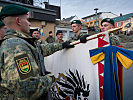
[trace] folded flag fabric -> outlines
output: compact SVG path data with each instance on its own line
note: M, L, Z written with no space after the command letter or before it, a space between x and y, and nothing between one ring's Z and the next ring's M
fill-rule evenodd
M95 64L103 60L104 60L104 73L103 90L103 100L122 100L122 96L121 93L122 95L121 91L122 92L120 88L119 78L118 71L118 66L117 64L118 60L120 61L123 66L127 69L131 68L130 67L133 63L133 51L128 50L124 49L114 46L111 45L107 47L104 47L88 51L90 52L90 56L93 64Z

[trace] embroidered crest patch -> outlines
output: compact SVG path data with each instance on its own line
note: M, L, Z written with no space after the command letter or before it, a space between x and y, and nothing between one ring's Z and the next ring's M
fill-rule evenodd
M14 58L17 66L17 69L19 73L20 77L22 80L27 78L31 76L33 76L32 66L31 66L28 55L26 54L22 54L24 55L20 55Z

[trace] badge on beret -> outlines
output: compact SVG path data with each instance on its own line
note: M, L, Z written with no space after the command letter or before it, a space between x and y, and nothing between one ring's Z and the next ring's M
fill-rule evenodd
M105 19L108 21L110 21L110 19Z
M22 54L24 55L20 55L14 58L14 59L16 63L18 72L20 76L20 77L22 80L27 78L31 76L33 76L33 72L32 67L30 63L29 58L27 54Z
M81 21L79 20L74 20L71 22L71 26L73 24L78 24L82 25Z
M75 23L76 23L76 21L72 21Z

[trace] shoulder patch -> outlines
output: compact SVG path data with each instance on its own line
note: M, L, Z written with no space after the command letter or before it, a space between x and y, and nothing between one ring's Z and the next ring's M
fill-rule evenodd
M27 78L31 76L33 76L33 72L32 67L30 63L29 58L27 54L24 54L20 55L14 58L17 68L19 74L21 79L22 79L22 80Z

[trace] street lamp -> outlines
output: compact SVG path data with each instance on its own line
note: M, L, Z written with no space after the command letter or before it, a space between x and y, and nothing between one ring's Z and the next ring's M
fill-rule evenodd
M94 13L96 13L96 33L97 31L97 25L98 27L97 23L98 25L97 18L97 13L98 8L93 9L97 12Z
M62 10L61 9L61 0L60 1L60 15ZM61 20L61 14L60 16L60 22Z

